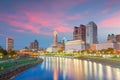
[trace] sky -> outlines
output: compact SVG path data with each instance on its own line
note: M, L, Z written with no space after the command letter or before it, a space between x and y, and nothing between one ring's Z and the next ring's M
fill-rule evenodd
M90 21L94 21L97 24L98 28L98 38L99 42L105 42L107 38L107 35L112 33L115 34L120 34L120 0L0 0L0 47L1 45L4 49L5 47L5 41L6 37L10 37L14 38L15 44L15 49L21 49L25 47L25 46L29 46L29 43L34 41L36 38L39 42L39 46L43 48L47 48L48 47L52 44L53 40L53 31L55 31L55 29L58 33L59 41L64 37L65 37L69 40L73 39L73 30L74 26L78 26L79 28L80 24L82 24L87 25Z

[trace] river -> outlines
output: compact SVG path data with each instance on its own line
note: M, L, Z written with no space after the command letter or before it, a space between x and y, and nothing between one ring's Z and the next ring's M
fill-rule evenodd
M44 61L43 62L38 64L38 65L31 68L14 77L12 80L120 80L120 68L114 68L107 65L103 65L99 63L92 62L87 60L82 60L70 58L54 57L42 57Z

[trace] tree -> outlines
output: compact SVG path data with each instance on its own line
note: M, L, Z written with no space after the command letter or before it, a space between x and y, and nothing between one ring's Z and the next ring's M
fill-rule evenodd
M4 50L0 45L0 53L4 53L2 54L7 55L8 54L6 50Z
M88 50L82 50L81 53L83 54L87 54L88 52Z
M3 53L4 51L4 50L0 45L0 52Z
M107 54L114 54L115 50L112 48L108 48L107 50Z
M2 53L0 53L0 58L3 58L4 54Z
M17 55L17 54L14 50L10 50L8 51L9 55L11 55L12 57L16 57Z

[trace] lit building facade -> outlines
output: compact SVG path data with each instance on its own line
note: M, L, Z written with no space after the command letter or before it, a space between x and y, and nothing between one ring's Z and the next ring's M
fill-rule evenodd
M96 44L96 50L100 50L105 49L112 48L116 50L120 50L120 44L119 43L109 42L106 42L102 43Z
M52 46L51 46L47 48L46 51L48 52L52 52Z
M63 52L65 50L65 46L64 43L60 42L59 41L57 45L58 49L58 52Z
M6 48L7 52L9 50L14 50L14 39L12 38L6 38Z
M85 42L81 40L73 40L71 41L67 41L65 44L65 52L69 52L78 51L85 50Z
M98 39L97 36L98 38L97 33L98 35L97 30L97 25L93 22L92 21L88 23L86 27L86 45L89 50L90 44L94 44L98 43Z
M96 44L90 44L90 50L96 50Z

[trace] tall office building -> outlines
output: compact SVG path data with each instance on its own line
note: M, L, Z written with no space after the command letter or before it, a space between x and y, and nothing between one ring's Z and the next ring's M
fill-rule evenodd
M54 31L53 34L54 35L53 46L57 46L58 40L58 35L57 31Z
M33 49L34 47L34 42L31 42L29 46L29 49Z
M36 39L34 42L34 49L37 50L39 49L39 43Z
M77 26L74 27L73 38L75 40L81 40L85 42L86 42L86 26L81 24L80 27L75 27Z
M39 43L36 39L35 41L30 43L29 48L29 49L34 51L38 51L39 47Z
M12 38L6 38L6 48L7 52L9 50L14 50L14 39Z
M74 29L73 35L73 39L76 40L80 39L79 36L79 27L75 26Z
M98 43L97 32L97 25L93 22L92 21L88 23L86 27L86 45L88 49L90 46L90 44L94 44Z

